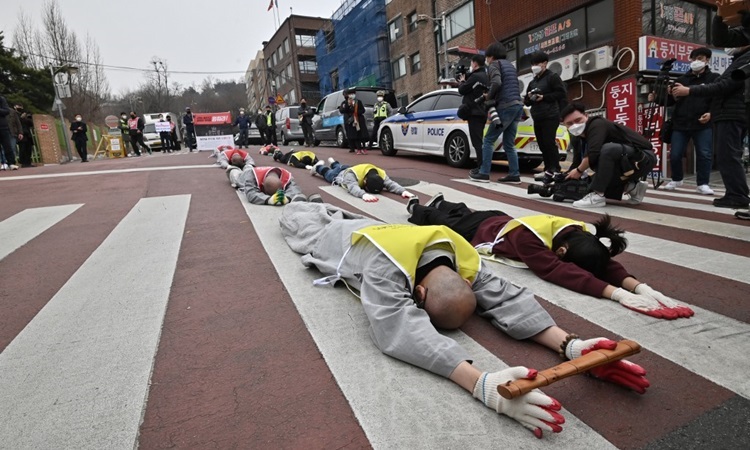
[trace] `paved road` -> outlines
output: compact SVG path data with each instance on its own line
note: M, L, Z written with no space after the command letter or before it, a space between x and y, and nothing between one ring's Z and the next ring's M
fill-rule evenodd
M606 208L628 232L629 250L618 258L633 274L692 306L697 313L691 320L661 321L631 312L610 301L583 296L538 280L526 271L488 262L494 271L517 284L530 287L561 326L587 337L605 336L638 340L646 350L632 359L647 368L652 386L643 397L586 377L575 377L543 389L564 404L565 432L538 440L511 420L493 413L450 382L382 355L369 340L367 321L356 299L344 289L312 288L317 272L304 269L277 231L280 208L250 205L237 195L206 153L186 153L28 169L0 174L0 393L0 449L263 448L613 448L636 449L750 448L750 302L750 227L687 188L674 192L650 191L641 207L619 205ZM439 191L472 207L501 209L513 215L543 212L593 222L602 211L582 211L525 193L525 186L478 185L465 181L466 170L449 168L432 157L401 155L389 158L374 152L366 158L328 147L317 150L320 157L336 156L346 164L366 160L385 168L390 176L415 183L408 188L425 198ZM466 347L479 367L492 370L520 364L542 369L560 362L555 354L530 343L512 341L478 316L450 335ZM365 204L301 170L292 169L305 193L319 192L327 202L391 222L405 222L405 200L386 194L377 204ZM274 164L270 157L255 155L258 164Z

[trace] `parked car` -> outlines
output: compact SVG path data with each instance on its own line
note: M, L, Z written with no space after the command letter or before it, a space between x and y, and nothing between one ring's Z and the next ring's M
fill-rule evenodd
M250 128L248 132L248 144L253 145L264 145L265 141L256 125L253 123L251 123ZM239 131L237 127L235 127L234 137L234 143L236 147L239 146Z
M282 143L282 145L288 145L290 141L296 141L300 145L304 145L304 135L298 116L298 106L285 106L276 111L276 120L278 141Z
M316 142L325 141L332 141L342 148L347 146L347 140L342 115L338 109L344 100L343 90L331 93L323 98L316 109L316 114L313 118L313 130L315 134ZM373 107L377 100L376 91L381 90L386 91L385 100L389 102L394 109L396 106L396 98L392 91L387 89L375 87L356 87L356 91L357 99L361 100L365 107L365 116L368 132L372 130L373 124Z
M454 167L467 166L471 158L476 158L476 154L470 143L468 126L467 122L458 118L457 110L463 99L456 89L442 89L424 95L407 106L399 108L398 113L388 118L381 123L378 139L381 151L384 155L393 156L400 150L444 156L448 164ZM526 171L533 169L544 161L534 134L533 122L527 109L523 119L519 124L515 141L521 170ZM560 125L557 130L556 140L558 145L560 162L565 160L570 138L566 128ZM492 160L508 160L502 148L502 134L495 143L495 149Z

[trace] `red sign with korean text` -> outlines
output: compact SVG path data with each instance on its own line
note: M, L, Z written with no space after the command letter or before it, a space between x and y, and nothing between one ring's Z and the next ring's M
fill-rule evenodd
M231 114L230 112L224 112L220 113L194 113L194 125L211 125L230 124L232 123Z
M612 82L607 87L607 118L635 130L637 118L636 111L636 95L635 91L636 87L635 79L631 78Z
M649 105L637 104L637 126L636 130L639 134L646 135L653 147L653 151L656 157L656 163L651 173L659 172L666 176L667 175L663 172L662 161L669 157L668 148L670 146L664 144L661 140L660 136L662 126L664 122L664 107L649 107ZM649 133L644 134L646 128L650 129Z

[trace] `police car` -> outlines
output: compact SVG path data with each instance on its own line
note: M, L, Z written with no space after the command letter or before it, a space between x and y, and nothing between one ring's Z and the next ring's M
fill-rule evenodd
M444 156L448 164L454 167L467 166L471 158L477 158L470 141L468 123L458 118L457 110L463 100L457 89L442 89L424 95L406 107L401 107L398 112L381 123L378 140L382 154L393 157L399 150ZM533 123L526 109L524 119L519 123L515 143L518 155L520 169L524 171L530 170L542 163L543 158L534 134ZM560 126L557 131L556 140L558 145L560 161L565 160L570 140L566 127ZM495 143L494 160L507 160L502 147L502 134Z

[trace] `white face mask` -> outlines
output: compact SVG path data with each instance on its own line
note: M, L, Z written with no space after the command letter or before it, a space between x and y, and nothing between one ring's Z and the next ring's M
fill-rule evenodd
M74 118L76 119L75 120L80 122L82 119L82 117L78 116Z
M380 103L381 102L384 100L384 97L377 97L377 99Z
M492 63L491 62L489 59L485 59L485 65L488 66Z
M580 136L583 132L585 128L586 124L585 121L584 123L580 123L572 125L568 128L569 133L574 136Z
M531 68L533 74L536 75L537 75L542 72L542 70L541 66L535 65L534 64Z
M696 72L700 72L702 70L706 67L706 63L703 61L697 60L690 62L690 67L692 71Z
M350 94L349 97L351 99L355 99L356 97L356 95L354 94Z

